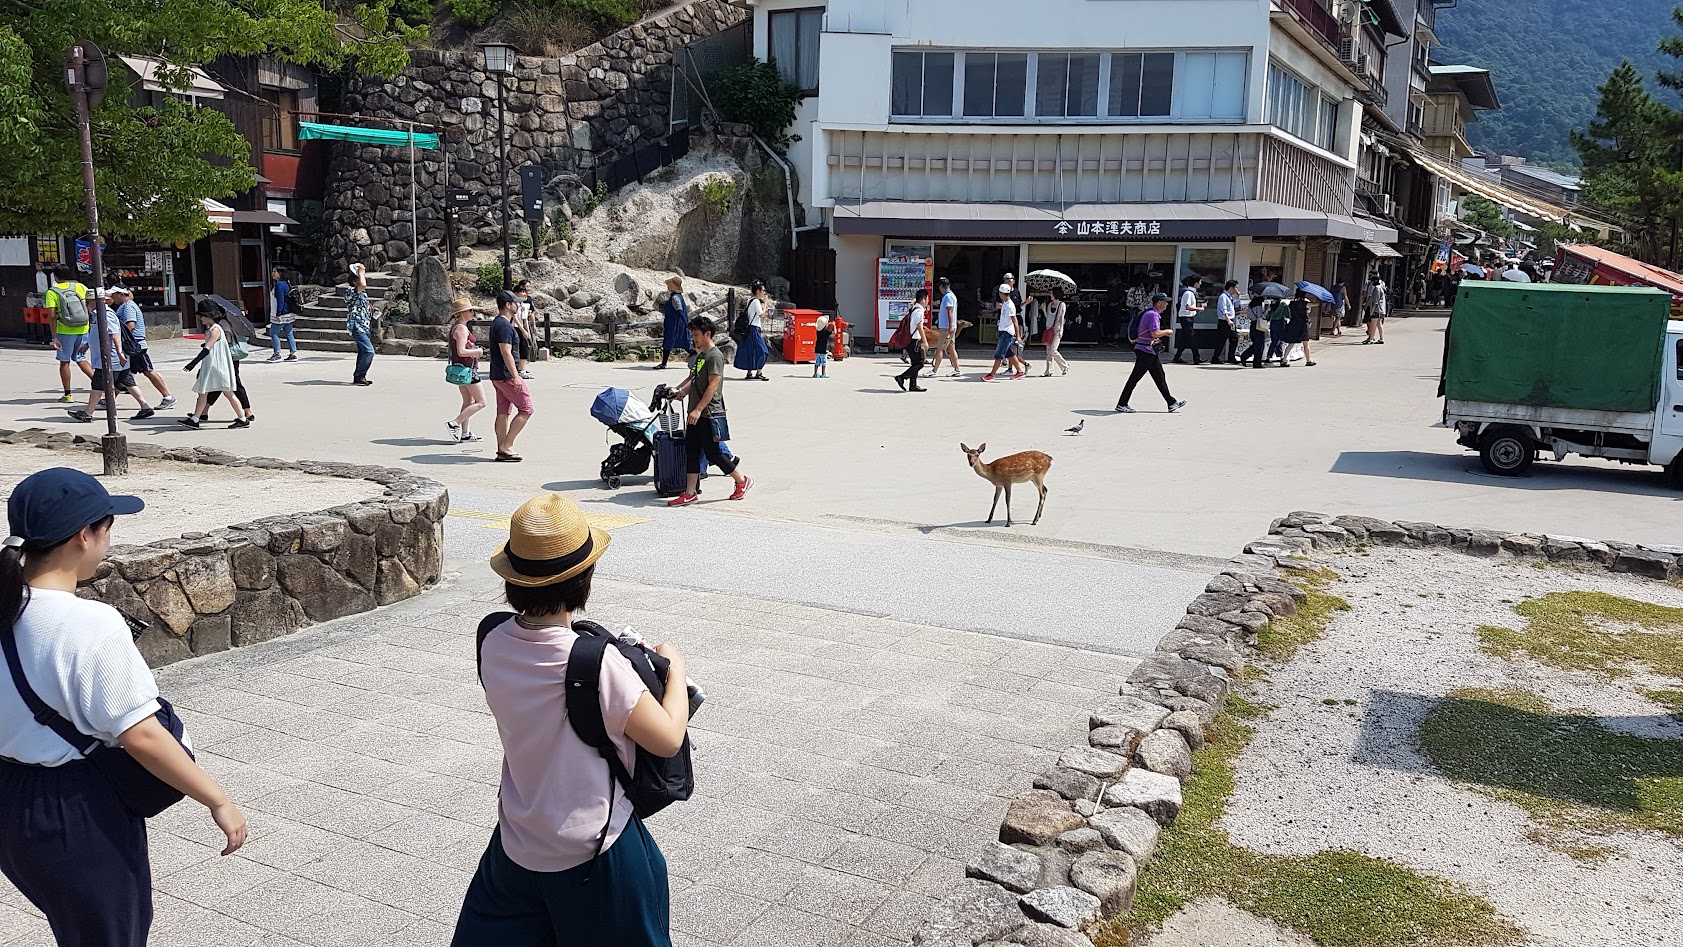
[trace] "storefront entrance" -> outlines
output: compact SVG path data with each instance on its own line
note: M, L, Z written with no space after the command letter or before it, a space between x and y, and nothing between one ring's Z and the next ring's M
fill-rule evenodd
M979 328L984 325L994 326L997 321L997 288L1006 273L1017 273L1020 249L1019 244L935 244L933 249L936 278L949 278L951 291L957 296L960 319L973 323L959 337L962 342L975 343L980 340Z

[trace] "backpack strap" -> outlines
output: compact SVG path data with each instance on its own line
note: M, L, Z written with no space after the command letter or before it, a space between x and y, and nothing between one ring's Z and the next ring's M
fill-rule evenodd
M600 704L600 676L606 649L612 645L613 636L600 626L587 620L574 623L574 630L577 635L568 659L565 682L567 715L571 726L585 744L596 749L607 765L610 773L608 792L608 817L598 837L593 860L601 855L613 818L616 785L629 789L632 785L631 774L627 772L615 746L606 731Z
M476 632L476 674L479 678L483 688L482 663L482 653L483 643L492 629L515 617L515 613L508 611L501 611L488 614L480 623Z
M15 639L15 630L7 630L0 638L0 642L15 688L36 722L49 728L85 757L103 745L99 739L82 733L59 713L44 702L30 686L22 669Z

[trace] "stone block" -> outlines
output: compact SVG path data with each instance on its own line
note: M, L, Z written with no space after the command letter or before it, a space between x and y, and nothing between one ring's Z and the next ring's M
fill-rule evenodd
M1105 843L1103 836L1095 829L1087 827L1067 831L1056 838L1055 843L1058 848L1074 855L1079 855L1104 847Z
M1181 629L1175 629L1163 638L1157 646L1157 651L1172 653L1188 659L1222 667L1235 674L1245 666L1244 659L1226 637L1212 638L1191 633ZM1256 614L1252 613L1228 613L1233 614Z
M1102 726L1089 731L1088 738L1091 746L1131 758L1134 750L1147 733L1131 727L1121 726Z
M1067 886L1037 889L1022 896L1020 902L1024 911L1029 917L1069 929L1077 929L1085 924L1098 918L1101 905L1100 899L1079 889Z
M1100 780L1090 775L1070 769L1059 767L1052 767L1033 780L1033 788L1050 790L1069 800L1086 799L1096 800L1102 787Z
M202 616L194 623L189 632L188 639L193 655L203 655L224 651L232 647L231 626L231 616L227 614Z
M1024 947L1093 947L1093 942L1082 933L1050 924L1036 923L1029 923L1017 928L1002 943Z
M405 600L419 593L421 588L401 562L395 559L379 560L377 577L374 589L377 603L382 606Z
M1271 616L1264 612L1248 609L1240 611L1223 613L1219 616L1220 620L1230 623L1244 630L1248 639L1269 625ZM1197 660L1203 660L1191 655L1187 656Z
M1669 579L1677 576L1677 558L1669 554L1640 549L1626 549L1619 551L1612 561L1611 569L1616 572L1629 573L1659 579Z
M1120 696L1106 702L1090 714L1089 723L1090 729L1112 726L1129 728L1145 733L1155 730L1170 710L1158 704L1132 696Z
M1006 843L1024 843L1034 845L1050 844L1060 833L1084 826L1084 820L1073 812L1067 802L1055 792L1037 789L1020 794L1011 801L999 831L999 841Z
M276 555L286 555L298 552L301 547L302 527L289 518L271 518L259 522L270 534L269 551Z
M1131 807L1108 808L1089 817L1088 825L1100 834L1108 846L1128 854L1142 865L1154 856L1161 833L1161 828L1155 820L1141 809Z
M1539 537L1526 534L1511 534L1503 537L1502 542L1502 548L1515 555L1536 557L1543 555L1543 540Z
M1400 544L1406 540L1407 532L1396 523L1366 516L1338 516L1330 524L1344 529L1354 540L1385 544Z
M1207 583L1205 591L1211 593L1241 595L1246 591L1242 582L1230 575L1222 574L1214 577Z
M187 557L178 567L176 572L181 589L185 593L195 612L206 615L222 612L234 603L235 585L226 553L216 553L210 555Z
M1490 530L1468 530L1465 549L1468 554L1491 557L1500 554L1502 547L1503 533Z
M300 555L289 555L280 557L278 564L280 583L313 621L326 621L371 610L375 607L375 599L370 593L312 556Z
M137 586L137 590L149 609L172 634L178 637L185 636L198 616L191 603L181 589L167 579L159 578L144 584L144 588Z
M1424 546L1446 546L1451 544L1453 540L1452 532L1435 524L1423 522L1410 522L1398 521L1395 525L1404 530L1409 540Z
M346 513L344 517L348 526L356 533L364 535L371 535L382 525L390 523L390 517L383 505L372 503L371 504L359 505Z
M1282 527L1301 528L1307 525L1331 524L1335 519L1331 514L1311 511L1293 511L1278 521Z
M996 884L978 879L966 879L959 882L938 902L932 914L913 936L913 944L921 945L973 944L997 939L1020 927L1025 920L1017 895Z
M1156 731L1145 738L1135 752L1134 759L1141 766L1151 771L1183 779L1190 775L1192 767L1191 751L1186 739L1179 731L1165 728Z
M1249 602L1244 594L1226 594L1205 592L1196 597L1186 608L1187 614L1211 617L1219 615L1224 612L1242 610Z
M1331 525L1311 524L1301 527L1317 549L1341 550L1347 548L1350 544L1352 537L1350 533L1341 527Z
M1139 665L1130 676L1130 682L1144 684L1165 690L1169 690L1213 704L1223 703L1230 689L1230 682L1223 669L1170 654L1158 653Z
M1070 748L1062 753L1057 761L1057 767L1085 774L1100 780L1110 780L1119 777L1130 766L1128 758L1105 750L1088 746Z
M238 592L235 603L230 612L231 621L231 643L237 647L247 646L289 634L305 626L309 621L302 607L278 587L263 590Z
M333 557L332 564L334 569L348 576L364 588L375 589L378 576L379 559L376 551L377 543L373 536L349 532Z
M1041 874L1041 860L1037 855L997 842L989 842L966 866L965 872L966 876L996 883L1012 891L1023 893L1032 890L1038 882Z
M145 631L135 643L137 649L149 667L155 668L185 660L193 656L188 640L184 637L173 634L166 626L154 625Z
M1113 916L1125 914L1130 910L1134 896L1137 876L1137 867L1132 857L1120 851L1096 851L1082 855L1075 860L1070 869L1070 881L1073 886L1097 898L1104 913Z
M1197 714L1191 711L1182 710L1171 713L1163 722L1163 728L1175 730L1181 734L1191 749L1196 750L1204 745L1205 739L1203 724Z
M246 590L259 590L271 587L275 581L276 571L274 559L265 547L246 544L233 546L229 555L231 570L236 588Z
M1131 806L1142 810L1162 825L1169 825L1178 814L1182 803L1181 782L1174 777L1139 768L1129 770L1118 783L1109 787L1105 792L1104 803L1112 807Z
M1292 583L1272 574L1253 577L1259 591L1279 594L1288 596L1296 602L1306 601L1308 595L1303 589Z
M1552 561L1588 561L1589 553L1584 545L1584 541L1576 538L1545 534L1542 543L1542 549L1545 556Z
M132 551L126 551L120 556L112 557L117 568L124 578L132 582L144 581L159 577L179 563L182 557L179 551L170 548L152 547L131 547Z

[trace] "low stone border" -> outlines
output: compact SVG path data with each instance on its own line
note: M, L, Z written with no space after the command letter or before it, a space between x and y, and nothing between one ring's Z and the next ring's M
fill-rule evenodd
M135 458L301 472L313 475L367 480L385 486L382 496L317 512L274 516L206 532L194 532L140 546L114 546L92 579L77 590L81 596L105 602L150 625L136 643L151 667L276 638L312 624L363 612L412 597L440 579L443 558L442 523L450 504L444 485L397 468L329 462L245 458L205 447L165 449L131 442L128 453ZM99 452L99 439L36 428L23 431L0 431L0 444L31 444L46 449Z
M1276 617L1293 615L1307 593L1281 578L1277 570L1313 570L1315 551L1343 552L1360 545L1441 547L1474 555L1528 557L1566 563L1600 564L1611 571L1669 580L1683 574L1683 546L1649 546L1542 534L1510 533L1296 511L1272 523L1269 534L1251 543L1187 606L1186 613L1112 698L1091 712L1087 745L1072 747L1010 803L998 837L967 864L966 875L912 939L925 947L1092 947L1083 930L1101 919L1126 915L1132 906L1138 869L1154 856L1161 831L1180 813L1182 784L1192 771L1191 752L1204 744L1204 730L1221 710L1259 632Z

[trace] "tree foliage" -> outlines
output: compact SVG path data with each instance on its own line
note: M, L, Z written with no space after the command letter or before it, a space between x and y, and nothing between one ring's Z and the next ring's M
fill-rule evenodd
M118 55L145 56L164 61L157 79L174 89L190 87L192 67L207 67L223 57L267 54L287 63L335 68L348 67L386 76L395 75L408 62L405 41L415 34L391 20L391 0L321 2L304 0L13 0L0 6L0 210L0 233L80 233L86 228L76 110L64 85L63 62L73 42L91 42L104 51L110 64L110 88L90 119L103 231L159 241L188 241L208 232L202 200L226 198L254 184L248 145L223 113L169 96L146 106L130 73L119 63Z
M779 152L784 152L795 139L788 133L796 118L796 109L802 98L801 90L787 82L774 61L756 60L721 70L708 82L715 90L716 101L726 120L749 124L766 143Z
M1503 218L1501 208L1493 202L1481 196L1474 194L1463 198L1461 220L1494 236L1505 237L1514 233L1514 226Z

